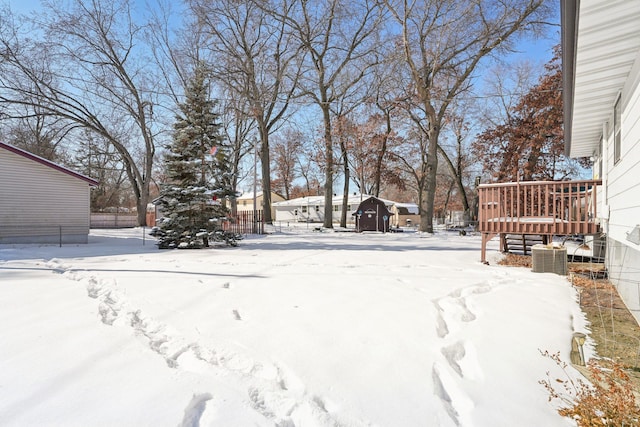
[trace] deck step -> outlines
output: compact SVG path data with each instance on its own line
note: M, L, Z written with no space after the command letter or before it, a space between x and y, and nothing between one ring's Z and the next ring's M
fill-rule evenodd
M532 246L538 244L548 244L548 236L544 235L530 234L505 234L502 240L504 252L513 253L520 253L526 255L532 254L531 253Z

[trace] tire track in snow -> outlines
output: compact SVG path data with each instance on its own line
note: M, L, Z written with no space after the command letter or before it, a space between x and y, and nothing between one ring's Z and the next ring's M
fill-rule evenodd
M67 278L85 284L87 291L87 296L98 301L98 314L102 323L109 326L130 327L145 341L151 350L164 359L169 368L177 369L215 376L222 374L231 374L242 383L247 384L247 398L249 406L279 427L294 427L298 425L312 425L322 427L358 427L371 426L370 422L341 415L339 418L328 409L335 405L322 397L308 393L303 383L293 373L274 363L263 364L241 354L218 349L207 348L196 341L189 341L165 324L158 322L131 304L118 289L116 280L104 280L87 270L77 270L55 258L45 262L53 273L61 274ZM199 426L199 421L206 409L208 401L214 397L209 393L194 395L186 408L181 426ZM222 284L223 288L230 289L229 282Z
M477 316L469 307L467 299L471 296L490 292L503 282L492 284L489 280L477 284L455 290L443 297L432 300L436 311L436 331L439 341L441 359L436 360L432 368L432 373L434 392L440 399L447 413L457 426L471 425L467 418L474 405L472 400L465 394L461 382L466 379L470 380L481 374L479 364L475 355L475 347L459 335L465 324L476 320Z

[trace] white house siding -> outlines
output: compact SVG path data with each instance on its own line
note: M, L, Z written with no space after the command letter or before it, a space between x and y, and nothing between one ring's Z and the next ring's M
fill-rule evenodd
M640 321L640 246L627 240L627 233L631 232L635 226L640 224L640 55L638 55L627 81L621 93L621 149L620 160L616 163L614 157L614 148L613 125L607 126L608 134L606 152L606 179L605 202L608 209L608 217L605 222L607 235L607 265L611 279L634 316ZM609 123L614 123L612 113Z
M606 262L610 277L632 313L640 322L640 246L626 237L640 222L640 31L640 1L608 0L560 0L562 31L563 71L563 94L565 110L565 124L566 148L572 157L594 156L594 175L602 178L602 189L598 194L598 216L607 239ZM615 163L614 120L614 106L619 98L621 109L621 140L619 161Z
M309 196L290 200L281 201L273 204L275 211L275 220L278 222L324 222L324 196ZM334 196L332 200L332 223L339 223L341 219L343 196ZM356 222L352 215L360 203L360 195L357 196L350 196L348 200L347 223L352 224Z
M607 267L609 274L609 278L616 287L621 297L634 317L640 322L640 251L629 244L609 238L607 241Z
M296 199L281 201L273 203L273 207L275 211L274 220L280 222L323 222L324 218L324 196L310 196ZM334 212L334 222L336 218L336 212ZM337 212L339 221L339 211L338 214Z
M90 188L87 182L7 150L0 148L0 243L59 243L62 238L62 243L87 243L90 213L89 208Z

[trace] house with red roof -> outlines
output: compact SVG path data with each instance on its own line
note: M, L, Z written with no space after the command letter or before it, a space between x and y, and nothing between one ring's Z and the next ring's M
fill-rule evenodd
M90 188L99 184L96 180L73 171L65 167L8 144L0 142L0 244L15 243L87 243L90 224Z

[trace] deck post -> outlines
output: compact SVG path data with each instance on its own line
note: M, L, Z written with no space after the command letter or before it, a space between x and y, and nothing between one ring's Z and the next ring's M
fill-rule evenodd
M488 238L488 233L482 233L481 250L481 262L486 264L487 263L486 258L486 249Z
M496 236L496 233L490 233L484 232L483 234L482 232L481 253L481 262L485 264L489 264L488 263L486 259L486 250L487 244L492 238Z

